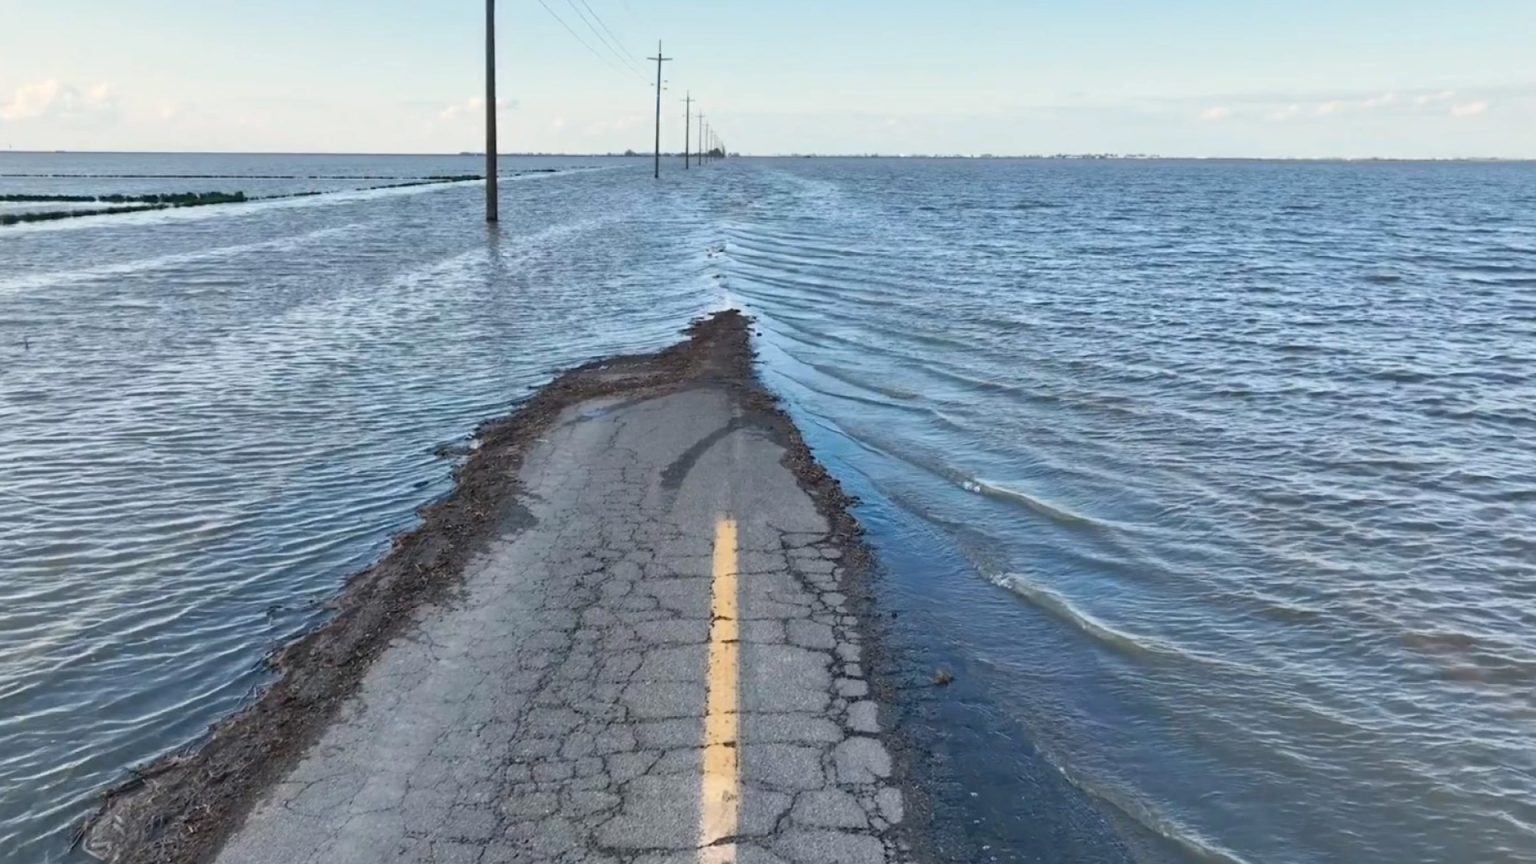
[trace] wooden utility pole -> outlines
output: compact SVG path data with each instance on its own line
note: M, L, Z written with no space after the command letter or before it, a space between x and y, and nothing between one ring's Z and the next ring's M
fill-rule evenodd
M690 140L691 131L690 127L691 115L691 91L685 97L685 124L684 147L684 154L683 152L685 170L689 170L690 154Z
M705 115L700 113L696 116L699 121L698 132L698 144L697 151L699 164L702 168L704 156L704 131L705 125L704 121Z
M486 120L486 219L488 223L498 222L497 147L496 69L495 64L495 0L486 0L486 25L485 29L486 49L486 93L485 98Z
M660 152L661 108L661 96L663 89L662 64L673 59L664 57L662 51L662 43L658 39L658 55L645 59L657 61L656 98L656 118L654 175L659 180Z

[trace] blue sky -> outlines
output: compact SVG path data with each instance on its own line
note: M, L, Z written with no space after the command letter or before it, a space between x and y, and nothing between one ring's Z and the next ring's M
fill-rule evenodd
M638 0L499 0L500 81L503 150L579 152L648 148L654 97L643 76L611 57L580 15L590 7L635 59L653 53L658 35L667 41L666 146L680 146L683 94L690 89L733 148L754 152L1022 153L1097 152L1265 156L1536 157L1536 3L1531 0L1160 0L1065 0L685 2ZM480 133L482 3L477 0L133 0L0 0L0 148L380 152L451 152L476 149ZM550 8L607 59L602 61L567 32Z

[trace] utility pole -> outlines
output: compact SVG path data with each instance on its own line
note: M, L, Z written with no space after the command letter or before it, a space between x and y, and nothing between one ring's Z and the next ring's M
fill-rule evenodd
M486 94L485 98L486 120L486 222L493 223L498 222L497 147L496 71L495 62L495 0L486 0L485 48L486 52Z
M645 59L657 61L656 100L656 118L654 176L659 180L660 152L661 106L661 96L663 87L662 70L662 64L673 59L664 57L662 51L662 42L658 39L658 55Z
M684 164L685 170L689 170L690 154L690 140L691 130L690 125L692 109L691 91L689 91L685 98L685 116L684 155Z
M704 121L705 115L700 112L697 116L699 123L697 135L698 135L698 146L697 150L699 163L702 168L703 163L704 146L704 129L705 125Z

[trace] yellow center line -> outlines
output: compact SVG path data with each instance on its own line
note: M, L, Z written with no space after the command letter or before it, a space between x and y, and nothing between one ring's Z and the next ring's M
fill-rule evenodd
M713 558L712 600L712 618L708 664L708 690L705 722L699 844L701 864L735 864L736 845L725 841L738 833L740 802L739 723L739 645L737 525L734 520L722 518L716 524Z

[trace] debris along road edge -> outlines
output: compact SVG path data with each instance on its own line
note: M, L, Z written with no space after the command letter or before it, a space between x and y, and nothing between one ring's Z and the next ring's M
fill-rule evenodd
M350 583L335 620L282 655L283 678L255 706L219 727L200 751L152 768L143 781L112 796L87 837L91 850L117 861L324 862L378 861L877 862L904 860L901 795L864 670L862 624L848 596L868 566L844 496L753 376L748 319L727 311L691 327L689 340L659 353L592 364L560 377L514 416L486 427L481 446L460 471L459 488L383 561Z

